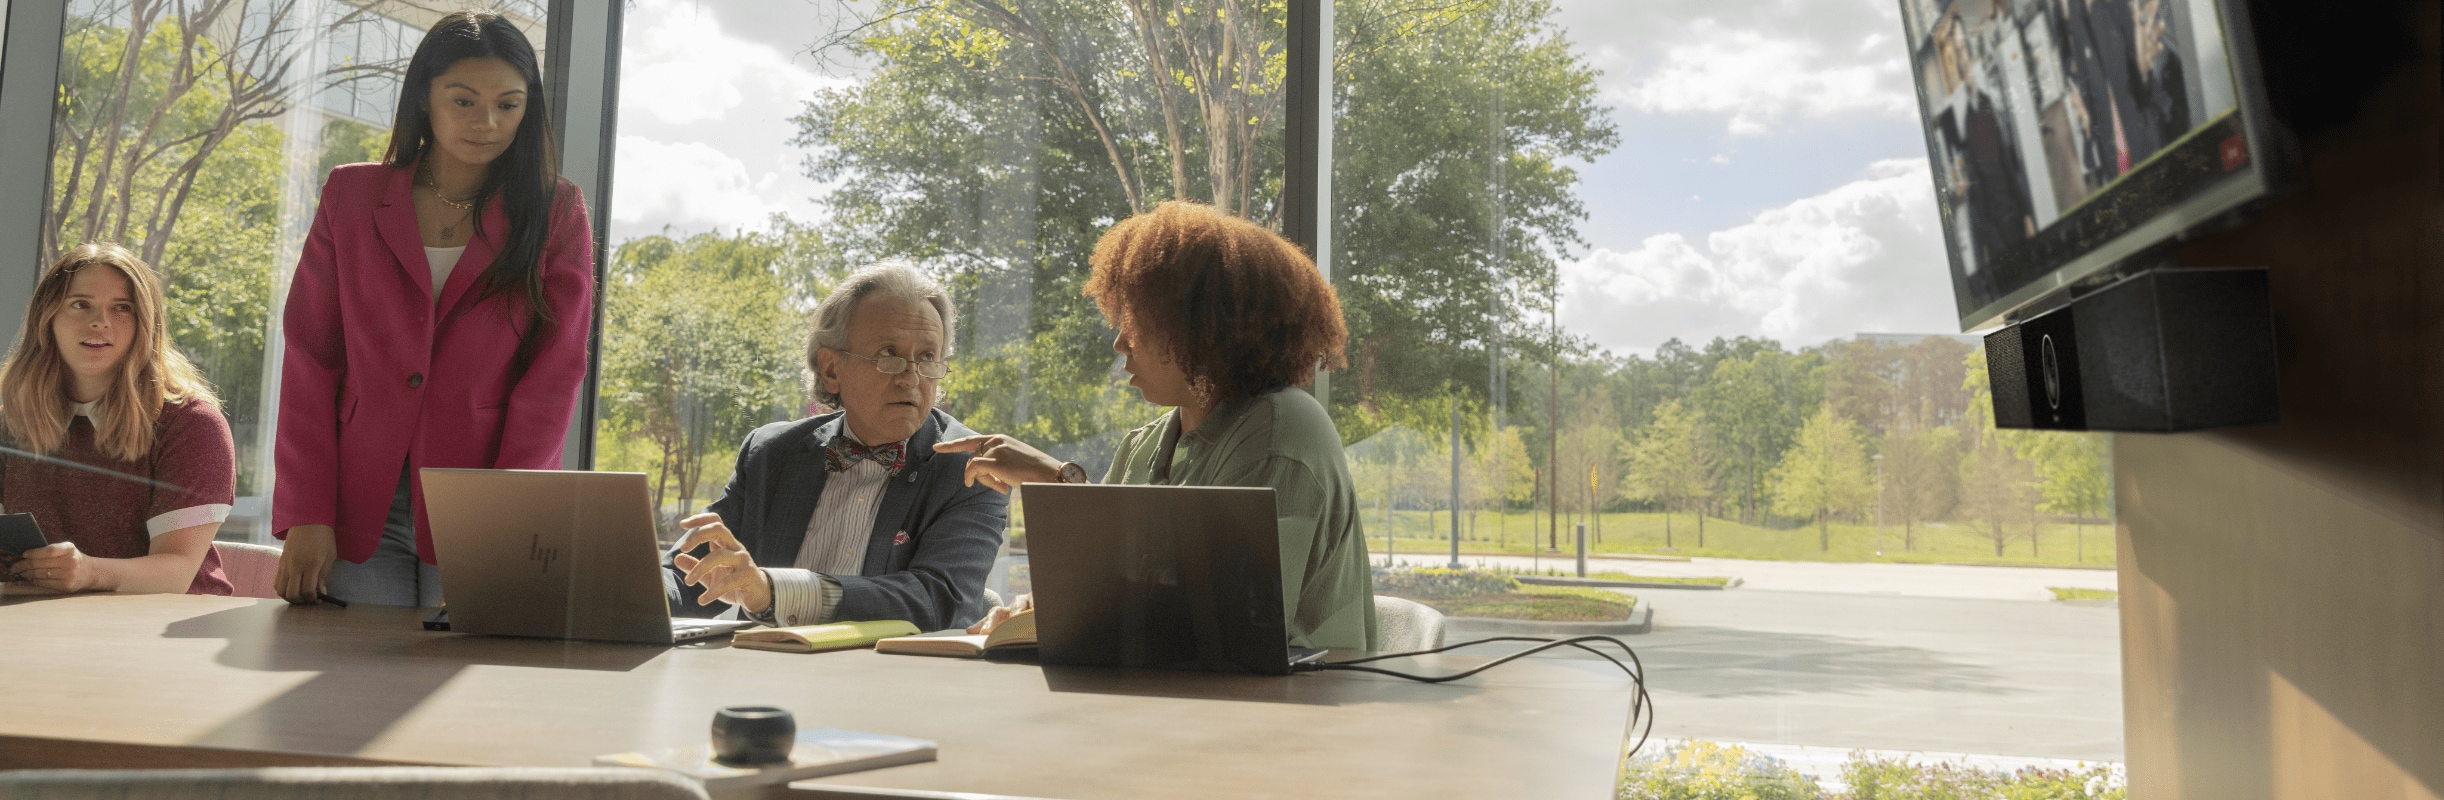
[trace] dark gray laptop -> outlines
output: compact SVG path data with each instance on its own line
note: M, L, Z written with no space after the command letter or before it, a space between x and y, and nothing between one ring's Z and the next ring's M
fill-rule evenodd
M1046 664L1289 674L1297 664L1322 657L1324 650L1288 646L1283 605L1280 550L1273 490L1268 488L1095 485L1028 483L1022 489L1040 662Z
M673 645L721 635L754 624L743 621L673 619L667 606L646 474L638 473L424 468L419 472L452 632Z

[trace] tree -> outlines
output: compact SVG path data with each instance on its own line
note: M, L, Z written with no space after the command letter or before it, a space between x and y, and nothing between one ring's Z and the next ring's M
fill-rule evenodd
M2034 476L2028 465L1999 437L1988 435L1977 441L1969 450L1961 468L1960 508L1963 515L1981 526L1992 544L1995 557L2001 557L2012 535L2005 525L2032 518L2038 497L2032 486Z
M795 418L803 408L805 323L789 306L776 259L786 248L754 232L730 237L708 232L681 240L651 235L625 242L615 251L604 295L606 318L600 398L606 432L616 445L632 437L650 450L640 467L653 474L656 512L675 489L680 516L696 510L695 500L706 484L706 462L730 453L758 424Z
M1879 450L1885 457L1883 464L1884 500L1887 513L1900 521L1904 528L1904 550L1915 552L1914 526L1918 522L1941 519L1949 514L1956 502L1960 456L1958 448L1959 431L1950 427L1936 427L1912 431L1895 430L1888 432Z
M2075 528L2076 559L2084 563L2084 524L2088 516L2107 513L2112 498L2108 464L2109 441L2105 434L2040 431L2029 431L2018 437L2016 453L2032 465L2037 486L2043 498L2042 508L2045 512L2072 516Z
M1497 545L1505 543L1507 535L1507 512L1510 507L1531 504L1535 499L1541 476L1526 446L1522 427L1504 427L1493 439L1493 446L1488 449L1490 463L1487 468L1498 475L1497 514Z
M1749 355L1725 354L1716 361L1711 378L1692 393L1691 401L1721 439L1720 450L1725 456L1729 474L1739 482L1743 521L1755 522L1764 506L1764 491L1768 475L1804 421L1822 404L1822 391L1818 368L1820 358L1812 354L1788 354L1771 340L1740 340L1729 344L1719 340L1715 343L1750 349Z
M1053 444L1082 442L1135 420L1129 406L1112 402L1111 356L1100 316L1079 294L1092 244L1111 222L1167 198L1199 199L1260 222L1278 222L1286 5L1246 0L891 0L871 6L816 50L874 66L864 83L820 93L796 119L810 177L831 185L824 233L849 262L908 259L943 275L970 314L962 346L990 381L952 380L946 388L973 424ZM1383 206L1354 200L1338 206L1336 275L1352 335L1353 379L1335 382L1333 411L1346 441L1361 440L1386 425L1439 429L1452 386L1480 405L1491 312L1547 295L1555 253L1576 244L1575 174L1560 163L1601 153L1613 141L1588 68L1569 51L1544 0L1363 0L1344 4L1338 102L1340 153L1334 176L1356 199L1399 188ZM1491 97L1498 85L1516 109L1494 141L1474 103L1454 105L1448 92ZM1506 256L1498 263L1476 235L1463 247L1422 246L1449 230L1501 232ZM1395 364L1367 360L1388 340L1401 343ZM1534 342L1525 319L1509 319L1517 339ZM1498 189L1485 175L1498 166L1514 178ZM1499 193L1503 215L1487 215Z
M1666 547L1672 547L1671 511L1699 512L1702 531L1702 508L1713 497L1718 476L1705 420L1675 400L1656 407L1653 418L1634 445L1627 446L1630 467L1622 482L1622 495L1631 499L1656 501L1665 507Z
M1772 473L1775 512L1789 517L1812 517L1820 528L1820 550L1829 552L1829 521L1833 516L1853 513L1873 500L1874 488L1864 444L1857 425L1836 415L1829 406L1821 408L1798 433L1795 444Z
M1345 436L1383 424L1434 425L1433 420L1399 417L1401 398L1433 396L1456 385L1480 399L1496 346L1507 356L1544 362L1575 345L1546 326L1559 261L1583 244L1576 229L1584 214L1569 161L1590 159L1612 148L1617 138L1596 93L1595 72L1568 46L1547 0L1354 0L1339 4L1335 99L1333 275L1350 332L1350 373L1334 382L1334 413Z

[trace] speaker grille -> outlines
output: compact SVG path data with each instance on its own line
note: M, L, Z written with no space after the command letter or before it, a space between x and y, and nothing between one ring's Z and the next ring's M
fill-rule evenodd
M2027 428L2033 425L2028 387L2027 366L2022 341L2024 330L2015 324L1987 335L1985 341L1988 376L1996 425L2002 428Z

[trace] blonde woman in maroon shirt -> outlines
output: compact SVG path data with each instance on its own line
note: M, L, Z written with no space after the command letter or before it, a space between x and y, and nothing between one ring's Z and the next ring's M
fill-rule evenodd
M210 544L233 504L234 455L230 432L209 385L166 337L163 293L159 276L122 246L88 243L69 251L42 274L21 333L0 374L0 417L9 449L0 453L0 504L8 512L32 512L51 545L29 551L4 569L10 577L55 592L100 591L228 595L233 591Z

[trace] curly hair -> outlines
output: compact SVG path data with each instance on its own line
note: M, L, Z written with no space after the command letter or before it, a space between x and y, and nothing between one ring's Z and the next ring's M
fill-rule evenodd
M1172 201L1112 226L1100 239L1091 256L1092 274L1084 289L1115 328L1131 341L1163 343L1199 393L1218 402L1243 398L1274 387L1310 385L1316 369L1342 369L1347 335L1335 290L1300 248L1264 227L1197 203Z

